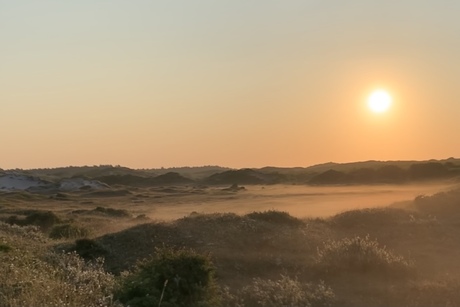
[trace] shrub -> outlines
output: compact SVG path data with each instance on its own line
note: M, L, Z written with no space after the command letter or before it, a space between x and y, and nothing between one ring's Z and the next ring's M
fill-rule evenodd
M331 241L324 243L323 249L318 249L317 260L317 264L320 270L328 274L334 274L346 272L365 273L377 273L386 276L407 276L414 271L413 265L401 256L395 255L389 251L384 247L380 247L377 241L369 239L369 236L362 238L358 236L351 239L347 238L337 241Z
M201 306L214 306L218 305L217 287L214 280L214 268L211 261L208 256L199 254L192 250L184 249L179 249L161 248L156 250L155 254L149 259L139 262L134 272L125 276L122 281L116 296L124 304L135 307L160 306L158 305L171 307L180 306L188 307Z
M333 226L348 228L362 228L371 229L377 227L381 228L382 227L394 226L400 224L409 222L411 217L416 213L401 209L384 207L386 208L369 208L357 210L346 211L335 215L328 220L332 222Z
M110 306L112 301L112 294L114 283L114 277L103 270L103 262L86 263L75 254L50 254L44 259L40 257L28 254L22 254L3 259L5 265L1 265L0 292L2 299L0 299L0 306L98 306Z
M77 239L75 242L75 252L83 258L88 260L95 259L102 257L103 257L108 254L108 251L100 244L96 241L91 239L84 238L82 239Z
M48 231L52 226L60 221L57 215L50 211L35 211L28 214L25 218L21 219L14 215L9 217L6 221L8 224L15 225L25 226L30 225L37 226L43 231Z
M8 245L3 243L0 243L0 252L9 252L11 249L12 248Z
M267 210L269 211L259 212L253 212L246 215L246 217L256 220L258 220L281 225L286 225L297 226L302 224L302 221L290 215L286 212L273 210Z
M421 195L417 196L414 200L415 207L420 211L427 214L433 215L439 218L444 219L452 219L457 220L460 213L459 207L460 192L460 188L458 188L453 190L445 192L441 192L430 196Z
M6 237L13 239L15 244L24 243L27 245L32 242L35 243L42 243L46 241L46 239L40 231L38 227L34 226L21 226L13 224L13 225L1 222L0 223L0 233Z
M61 224L53 227L50 232L49 237L53 239L72 238L80 238L89 236L90 232L87 228L81 227L71 224Z
M287 276L281 275L280 280L264 280L259 278L255 278L250 285L242 289L238 295L241 301L239 305L251 307L277 307L281 306L290 307L331 306L335 299L333 291L321 281L319 284L307 283L300 283L297 279L293 279Z
M406 285L392 289L391 295L394 301L393 305L416 307L431 306L460 306L460 284L459 280L445 278L447 279L428 281L426 280L410 283Z
M9 246L8 252L0 252L0 307L30 306L102 306L112 306L112 295L114 283L114 276L104 271L102 260L91 262L86 262L74 253L52 253L46 248L47 238L34 226L23 227L15 225L10 225L0 222L0 237L3 241L0 245Z
M34 225L39 227L43 231L47 231L55 224L61 221L60 220L53 212L49 211L38 211L29 215L25 218L25 225Z
M31 211L33 212L28 212L26 218L19 218L15 215L10 216L6 221L9 224L14 225L25 226L29 225L38 226L43 231L47 231L55 224L60 222L59 216L50 211Z
M12 225L23 225L24 223L24 219L19 219L17 215L10 215L5 221L5 223Z
M131 217L131 215L127 210L121 209L117 209L101 207L97 207L92 211L99 213L113 217Z

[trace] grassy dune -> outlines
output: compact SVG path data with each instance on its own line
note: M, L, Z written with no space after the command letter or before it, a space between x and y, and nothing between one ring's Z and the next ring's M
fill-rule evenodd
M47 210L14 210L10 205L2 209L0 228L0 306L122 306L128 303L132 306L146 306L146 294L134 285L141 280L144 284L153 280L150 304L165 306L196 306L455 306L460 304L460 190L456 189L431 196L420 196L398 208L384 207L346 211L327 218L300 219L285 212L273 210L253 212L246 214L222 213L202 214L196 213L171 221L153 221L125 210L99 207L77 211ZM187 283L187 288L178 286L199 272L205 266L206 288L201 280ZM114 225L124 225L116 232ZM173 263L166 270L163 263Z

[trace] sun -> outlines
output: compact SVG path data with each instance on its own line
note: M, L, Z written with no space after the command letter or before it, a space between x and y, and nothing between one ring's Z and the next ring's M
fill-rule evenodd
M383 113L387 111L390 107L392 102L392 98L388 92L384 90L380 89L372 92L368 98L368 106L371 110L372 112L377 113Z

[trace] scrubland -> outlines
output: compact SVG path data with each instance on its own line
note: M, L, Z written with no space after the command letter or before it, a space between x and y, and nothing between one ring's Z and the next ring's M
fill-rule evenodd
M72 192L55 195L41 195L24 192L0 193L0 306L277 306L460 306L460 189L453 181L434 184L319 187L297 186L246 186L245 190L230 190L222 188L193 187L133 188L129 190L116 189L102 193Z

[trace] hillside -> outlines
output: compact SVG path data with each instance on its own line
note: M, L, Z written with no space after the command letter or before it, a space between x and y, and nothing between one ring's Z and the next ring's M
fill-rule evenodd
M259 168L231 169L214 166L173 168L137 170L119 166L70 167L50 169L20 170L5 170L0 178L12 173L21 174L25 176L34 176L40 180L49 181L57 183L64 179L73 178L80 180L96 180L108 185L122 185L138 187L169 185L226 185L237 184L241 185L300 184L323 185L383 184L395 184L435 180L453 180L460 177L460 159L449 158L444 160L414 161L369 161L349 163L327 163L304 168L300 167L288 168L269 167Z

